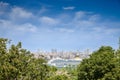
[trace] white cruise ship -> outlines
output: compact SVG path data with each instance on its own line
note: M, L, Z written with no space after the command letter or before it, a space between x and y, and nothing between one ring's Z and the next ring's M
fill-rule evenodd
M83 60L81 59L77 59L79 58L73 59L66 59L58 58L55 58L51 59L49 62L48 60L48 65L54 66L58 68L60 68L70 66L75 66L79 64L81 64L79 63Z

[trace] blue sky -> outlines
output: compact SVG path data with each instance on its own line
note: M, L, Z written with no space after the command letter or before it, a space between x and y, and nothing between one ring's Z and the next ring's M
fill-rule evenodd
M78 50L83 51L89 48L92 52L93 51L99 48L100 46L105 45L111 46L116 49L118 48L118 39L120 35L120 0L0 0L0 37L11 39L13 43L16 43L20 41L23 43L23 48L25 48L31 51L36 51L39 49L49 51L52 49L62 50L69 51L73 51Z

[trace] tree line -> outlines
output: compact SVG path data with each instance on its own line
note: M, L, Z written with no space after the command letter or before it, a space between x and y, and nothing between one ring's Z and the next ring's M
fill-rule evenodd
M120 80L120 50L114 50L112 47L108 46L103 46L98 49L98 50L93 52L87 59L83 59L78 66L74 68L69 66L63 69L57 69L56 67L47 65L47 61L44 59L39 57L37 58L34 57L34 54L27 50L22 48L22 43L20 42L16 45L10 43L10 40L4 38L0 38L0 80Z

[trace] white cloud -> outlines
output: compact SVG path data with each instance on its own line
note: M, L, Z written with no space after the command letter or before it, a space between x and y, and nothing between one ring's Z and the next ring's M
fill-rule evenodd
M90 12L82 11L75 12L74 15L69 14L67 13L59 14L56 16L52 17L44 16L44 13L45 9L43 8L42 7L39 15L33 14L33 13L28 11L25 9L18 7L13 7L12 10L10 8L11 13L7 12L10 16L11 17L5 20L3 19L0 20L0 37L2 32L2 35L7 35L13 38L19 37L20 39L24 41L26 38L26 42L35 43L38 47L38 42L40 42L40 44L43 44L42 47L45 43L47 47L49 43L50 44L56 44L56 43L61 45L61 41L63 44L70 43L74 46L83 46L87 44L87 43L93 45L97 43L99 43L100 40L104 40L109 38L109 41L111 36L115 36L116 38L116 34L119 35L120 30L119 25L120 27L120 22L113 22L113 20L106 21L106 20L102 18L103 17L98 14L95 14ZM71 10L74 9L69 7L67 8L66 6L66 10ZM55 43L50 43L53 41L58 41ZM114 25L116 27L111 27ZM22 34L22 35L20 38L19 36ZM0 3L0 4L4 4L2 3ZM29 40L32 39L31 41ZM78 45L73 45L76 44ZM7 5L6 3L5 5ZM35 42L33 42L34 40ZM54 27L51 27L52 26ZM29 34L31 35L28 35ZM75 44L72 44L73 43Z
M48 17L44 16L43 17L39 17L41 18L39 19L42 24L45 25L54 25L58 24L58 20Z
M0 24L2 28L7 28L5 29L12 27L12 25L11 21L7 20L2 20L1 18L0 23Z
M18 31L27 32L36 32L37 31L37 27L29 23L24 23L26 24L18 25L17 25L15 29Z
M9 5L9 3L1 2L0 3L0 7L5 7Z
M9 6L9 3L1 2L0 3L0 15L3 15L1 16L6 15L7 15L5 11L6 11Z
M70 6L68 7L63 7L64 10L72 10L76 8L74 6Z
M91 12L81 11L79 11L75 13L74 21L75 20L88 20L95 21L100 19L101 17L99 14L95 14Z
M73 33L74 31L74 29L61 28L57 28L55 29L59 32L62 32L65 33L63 32L68 33Z
M88 13L83 11L79 11L75 13L75 18L74 19L76 20L81 19L87 17L86 14Z
M39 14L41 14L47 11L47 8L43 6L42 6L39 12Z
M6 32L10 33L8 32L12 33L17 32L15 33L17 36L17 33L21 33L32 32L36 32L37 31L37 27L36 26L31 24L31 23L20 24L16 24L10 21L6 20L0 20L1 29L4 31L8 31Z
M22 19L29 18L33 17L33 14L32 13L27 11L22 8L18 7L14 7L13 9L12 7L12 10L10 14L11 19L21 19L24 18Z
M100 28L102 23L103 23L101 20L101 16L97 14L93 14L92 12L78 11L79 12L76 12L73 18L72 25L73 23L75 27L76 25L76 27L84 30L87 29L85 30L91 29L95 27L96 27L100 26Z
M95 15L91 15L89 18L89 21L93 21L96 22L101 20L101 16L97 14L93 14Z
M120 32L120 28L111 28L107 26L103 26L105 27L94 27L92 28L95 33L98 33L106 35L110 35L115 34ZM102 26L102 25L101 24L101 26Z
M120 32L120 28L119 27L120 23L118 22L116 22L116 23L111 20L108 21L108 19L103 19L102 16L98 15L100 14L95 14L91 12L79 11L77 12L76 12L74 16L69 19L66 24L63 24L65 19L63 18L61 19L60 17L59 19L61 22L57 25L61 27L62 25L62 29L60 29L61 33L63 30L63 33L66 29L66 28L70 29L74 29L74 33L75 32L79 34L84 36L85 35L90 35L88 36L95 35L100 35L95 37L98 37L106 35L106 36L110 35L114 35L119 33ZM113 28L112 26L114 25L115 27ZM69 16L71 16L70 14Z

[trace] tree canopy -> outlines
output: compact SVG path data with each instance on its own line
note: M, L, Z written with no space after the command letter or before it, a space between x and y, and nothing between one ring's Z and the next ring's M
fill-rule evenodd
M28 50L22 48L22 45L20 41L17 45L12 44L8 49L7 43L8 44L10 45L8 39L0 38L0 80L46 80L46 79L49 75L48 76L49 72L49 66L46 65L46 61L44 59L40 58L35 58L34 55L34 53L33 55L30 51L26 51Z
M86 59L83 60L78 67L78 80L120 80L120 51L118 50L116 51L111 48L113 47L107 46L102 46L100 49L94 52L90 55L90 58Z
M100 47L97 51L93 52L89 57L90 58L83 59L80 63L76 69L76 67L72 68L73 67L67 67L62 70L58 69L57 68L52 66L52 67L47 65L47 61L45 59L38 57L37 59L34 55L34 54L27 50L22 48L22 43L20 42L19 41L17 45L11 44L9 40L4 38L0 38L0 80L120 80L120 50L114 50L112 47L108 46L104 46Z

